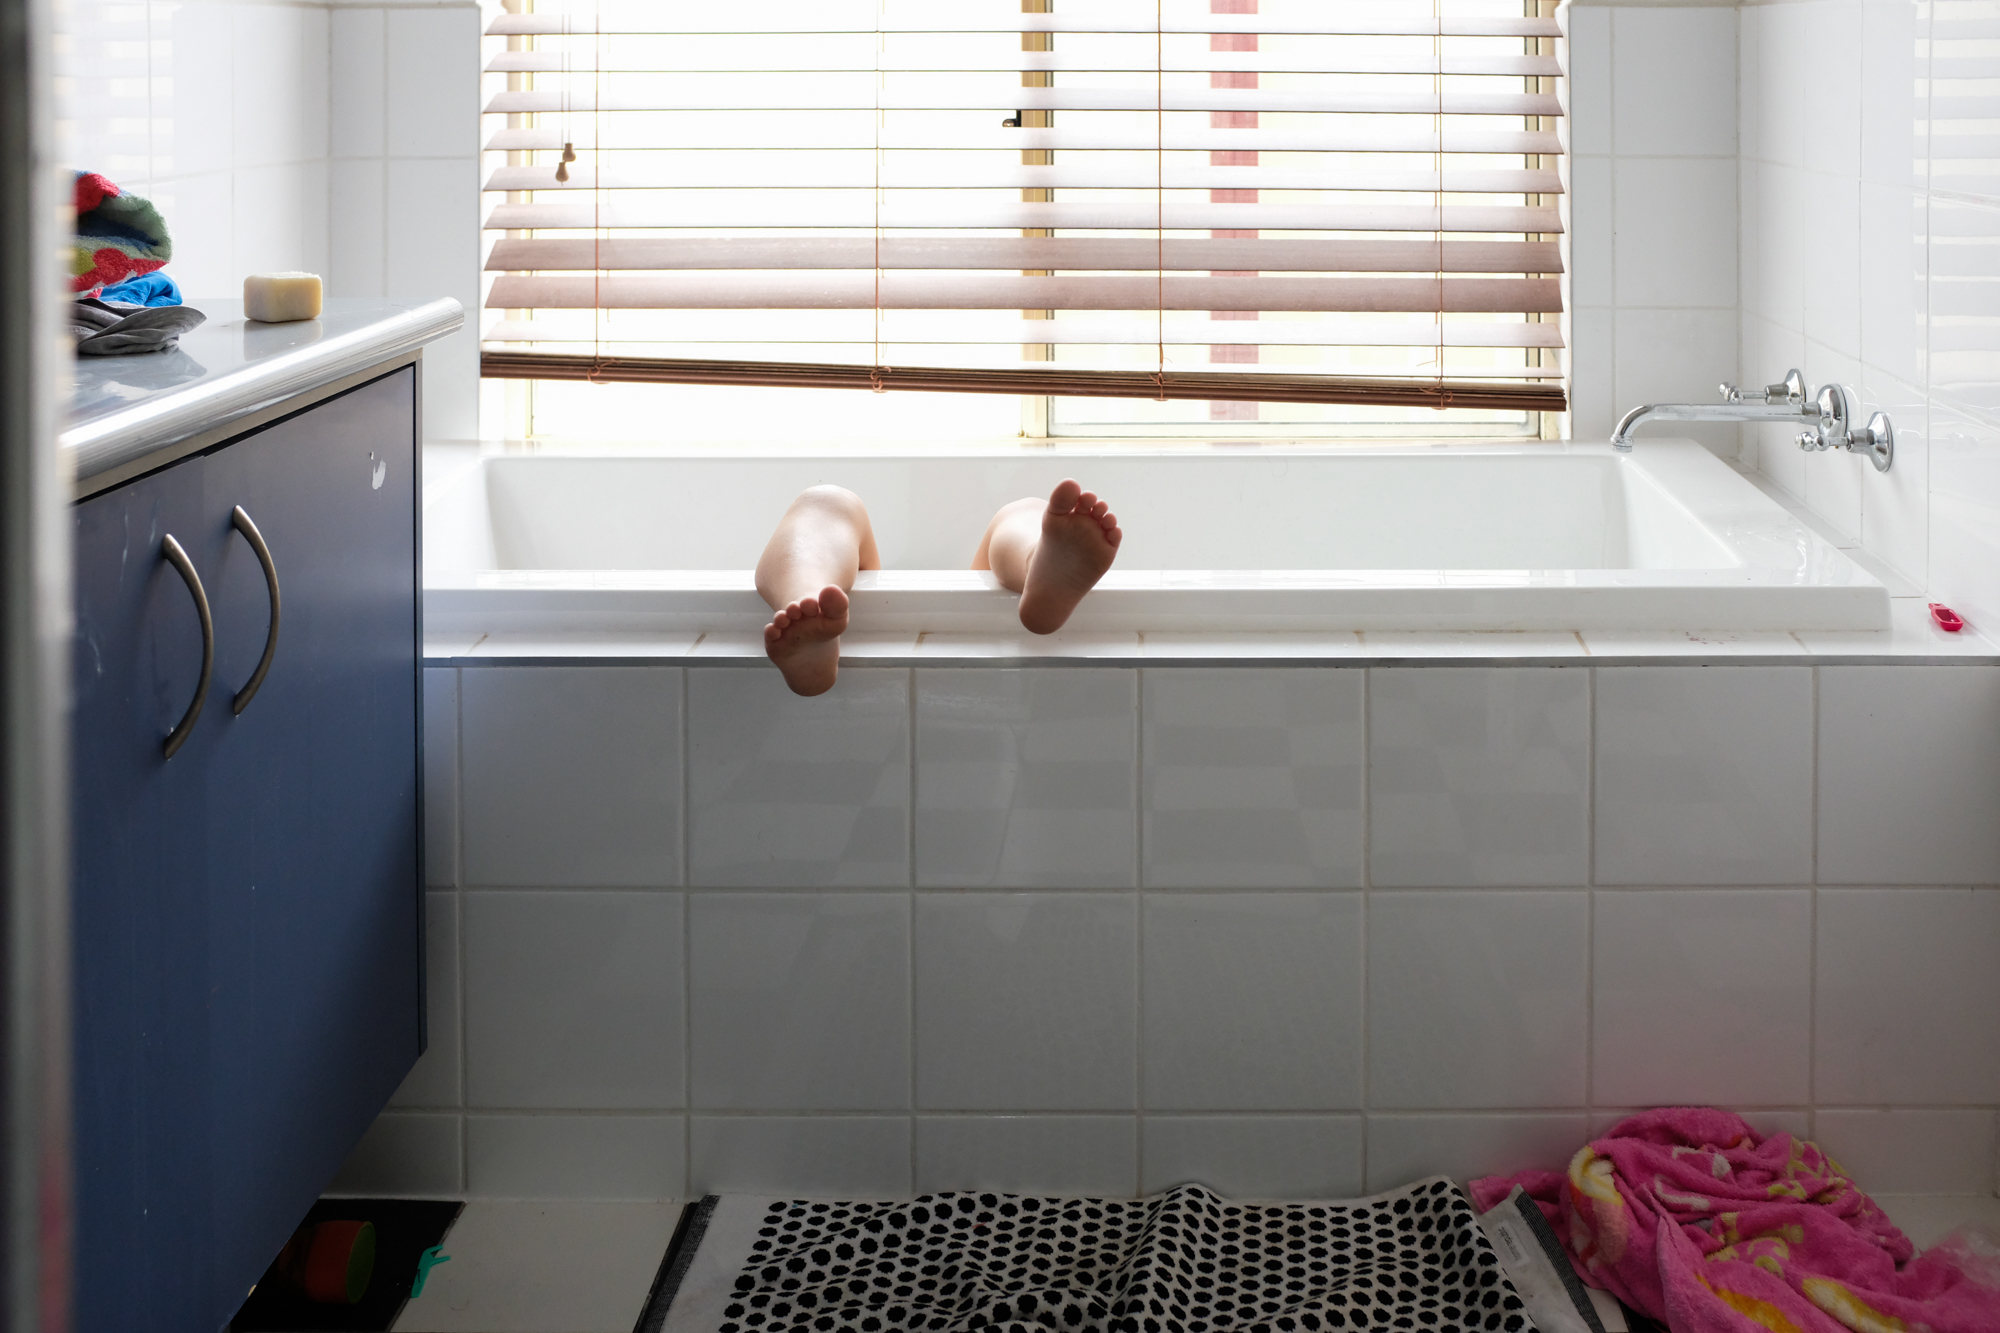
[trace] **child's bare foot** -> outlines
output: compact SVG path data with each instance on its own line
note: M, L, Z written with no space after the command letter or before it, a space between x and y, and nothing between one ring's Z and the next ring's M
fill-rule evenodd
M1106 502L1066 478L1055 489L1041 518L1041 537L1030 558L1018 610L1022 625L1035 634L1050 634L1059 629L1112 564L1123 535Z
M764 632L767 653L794 692L804 696L818 695L832 688L837 676L839 656L838 637L848 626L850 604L847 593L836 585L827 585L816 597L808 596L792 602L775 612Z

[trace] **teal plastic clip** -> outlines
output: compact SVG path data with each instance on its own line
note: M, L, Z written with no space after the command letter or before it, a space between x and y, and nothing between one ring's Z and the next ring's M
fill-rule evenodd
M424 1290L430 1270L437 1265L450 1261L451 1256L442 1254L442 1244L426 1249L419 1258L416 1272L410 1293L412 1299L420 1296Z

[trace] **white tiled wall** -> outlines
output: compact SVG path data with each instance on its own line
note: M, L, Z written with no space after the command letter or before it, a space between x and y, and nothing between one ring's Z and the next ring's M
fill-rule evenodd
M1559 1165L1590 1133L1640 1105L1705 1101L1743 1109L1758 1125L1820 1135L1878 1191L1991 1191L2000 1070L2000 841L1991 833L2000 667L1596 666L854 669L823 699L796 702L765 666L463 667L426 673L432 1048L344 1171L342 1188L633 1198L759 1188L872 1195L953 1186L1131 1192L1194 1179L1243 1195L1345 1195L1427 1174Z
M1733 8L1571 6L1568 11L1571 246L1572 436L1605 440L1622 412L1640 402L1708 400L1719 381L1736 379L1738 322L1736 68L1738 16ZM1685 431L1734 456L1737 433L1730 427L1694 426Z
M1800 454L1786 430L1746 428L1745 456L1822 519L1936 600L1947 602L1976 623L2000 618L2000 336L1990 290L2000 239L2000 147L1989 127L2000 20L1991 6L1904 0L1809 0L1741 9L1741 374L1752 381L1798 366L1811 383L1842 379L1895 421L1895 468L1884 476L1845 454ZM1799 78L1803 50L1811 50L1809 82Z
M305 0L73 0L59 7L62 113L74 166L98 172L157 203L173 237L174 257L166 267L192 303L240 297L242 277L255 271L302 270L323 274L331 296L376 296L415 302L453 295L474 313L479 291L477 108L480 12L473 0L390 0L365 6ZM462 331L426 352L425 418L431 438L477 438L477 356L474 335Z

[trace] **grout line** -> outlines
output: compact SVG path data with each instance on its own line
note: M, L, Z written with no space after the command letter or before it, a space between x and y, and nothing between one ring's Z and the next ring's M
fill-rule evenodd
M681 1193L686 1198L694 1171L692 1136L694 1105L692 1078L693 994L692 975L691 776L691 703L688 671L679 669L680 713L679 723L681 787L677 811L680 823L680 872L682 907L682 943L683 1005L682 1028L683 1105L682 1124L683 1154Z
M1360 815L1361 851L1359 904L1360 1066L1359 1086L1361 1178L1365 1192L1369 1175L1369 1129L1371 1121L1371 1062L1370 1032L1372 1011L1369 988L1370 927L1372 892L1372 766L1371 737L1372 668L1360 672L1361 688L1360 711Z
M919 1168L917 1132L918 1102L918 1061L916 875L917 772L918 680L915 668L906 668L906 843L906 885L906 1025L909 1189L918 1192Z
M1584 1042L1585 1104L1586 1114L1594 1117L1596 1102L1595 1037L1596 865L1596 762L1599 739L1598 690L1598 667L1589 670L1586 775L1586 850L1586 930L1584 1010L1585 1025Z
M1806 959L1806 1135L1814 1140L1820 1135L1820 973L1820 668L1812 668L1812 781L1806 785L1812 804L1810 827L1812 831L1812 882L1810 918L1810 945Z
M1134 1140L1132 1163L1134 1197L1143 1193L1145 1186L1145 1134L1146 1114L1145 1079L1147 886L1145 872L1144 831L1144 748L1146 671L1142 668L1132 668L1132 714L1135 734L1129 771L1133 806L1133 844L1130 881L1133 888L1134 1003L1132 1035L1134 1057L1130 1101L1133 1112Z
M467 959L465 892L464 744L463 677L461 670L451 668L454 715L453 756L453 830L454 850L453 899L455 936L458 1063L457 1084L459 1161L456 1168L460 1190L469 1190L469 1125L463 1110L469 1102L469 1069Z

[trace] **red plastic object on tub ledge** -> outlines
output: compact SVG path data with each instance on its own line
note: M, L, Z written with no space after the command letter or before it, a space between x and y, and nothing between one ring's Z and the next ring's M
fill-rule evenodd
M1928 603L1929 611L1932 619L1938 628L1946 632L1956 633L1964 628L1965 623L1961 617L1948 607L1938 603Z

